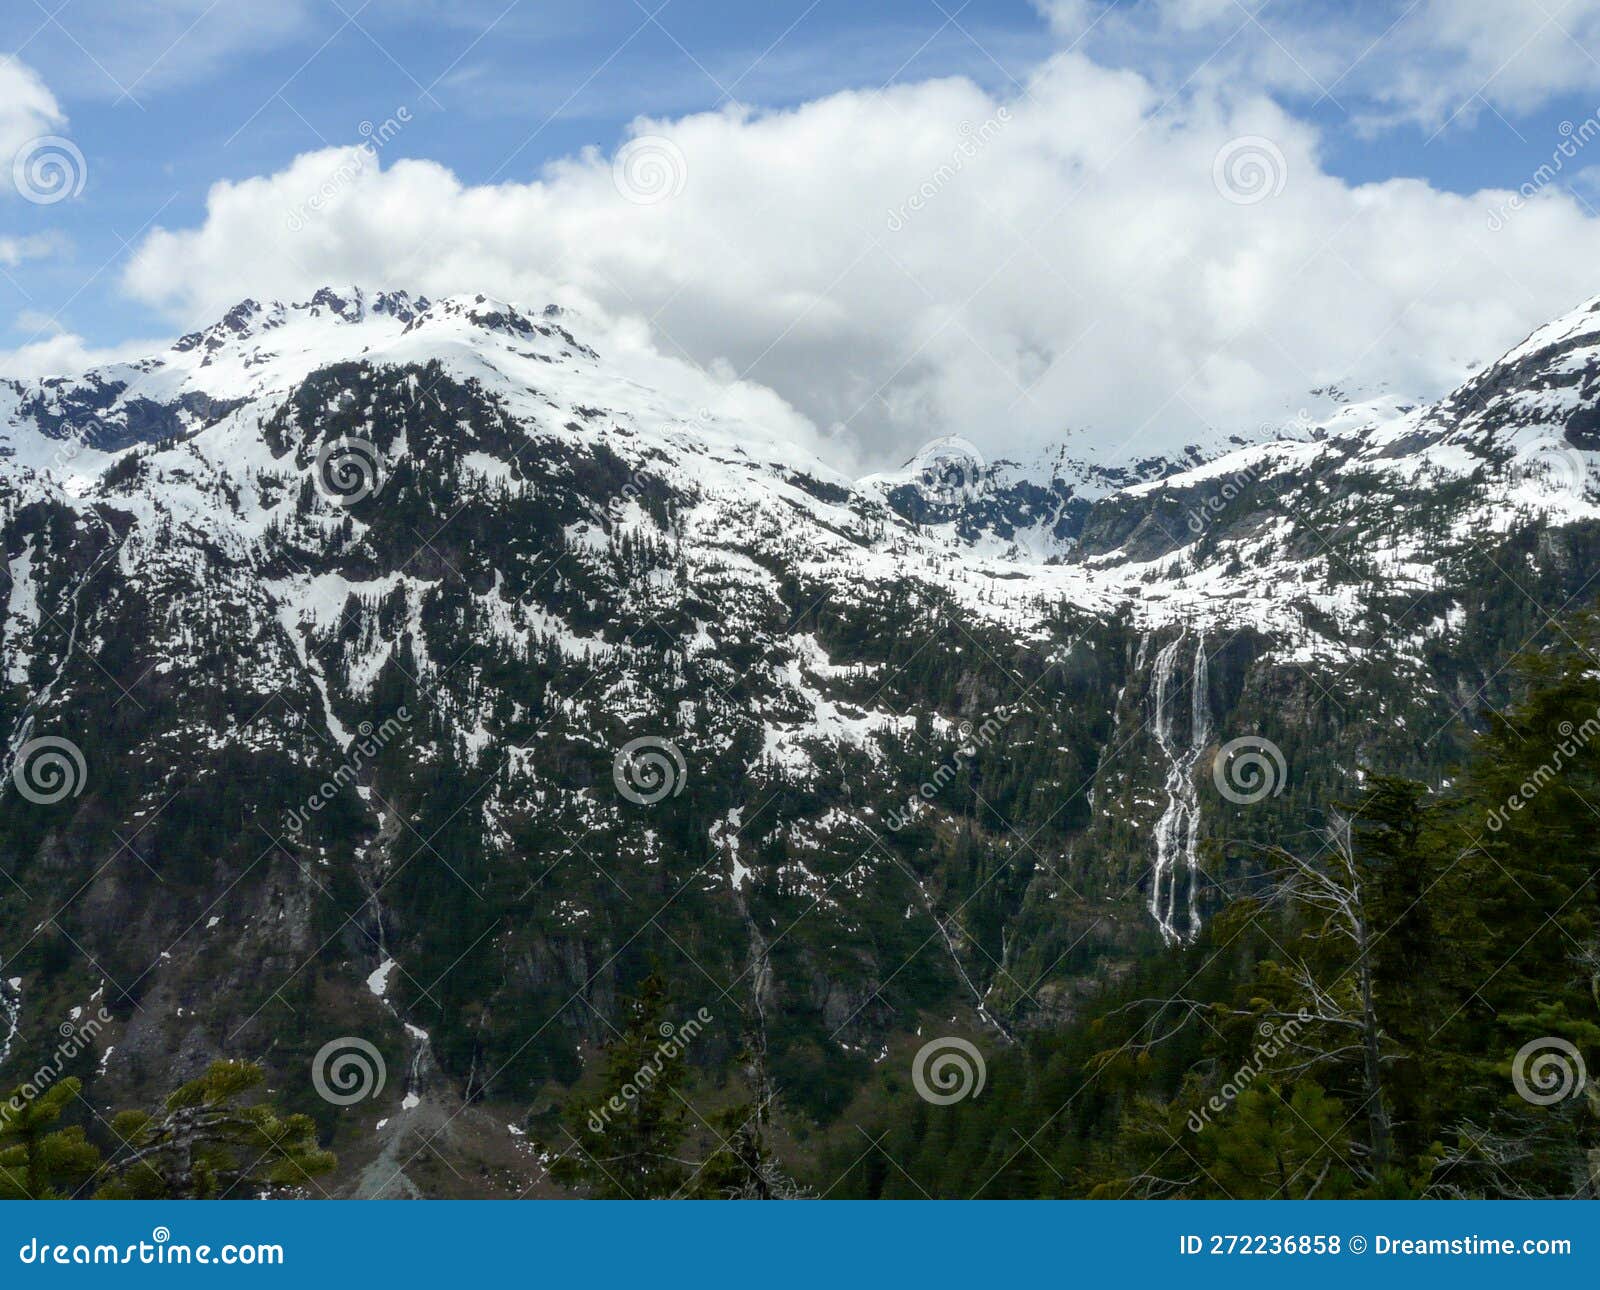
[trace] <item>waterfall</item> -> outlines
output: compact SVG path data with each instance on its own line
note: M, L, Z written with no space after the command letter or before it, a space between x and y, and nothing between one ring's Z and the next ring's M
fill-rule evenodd
M1203 634L1197 641L1190 681L1190 716L1187 747L1179 747L1172 694L1177 678L1178 657L1188 636L1185 631L1159 651L1154 662L1155 740L1168 766L1164 787L1168 802L1155 827L1155 855L1148 906L1166 943L1175 944L1196 938L1201 927L1198 899L1200 807L1193 774L1209 739L1208 674ZM1179 862L1187 873L1187 894L1183 914L1178 910ZM1179 917L1186 918L1187 930L1179 932Z
M1198 901L1200 872L1198 854L1201 817L1197 790L1195 784L1195 772L1209 742L1210 732L1208 658L1203 633L1197 638L1191 684L1191 737L1192 749L1186 776L1190 805L1185 853L1189 879L1188 894L1188 940L1197 938L1201 929L1201 920Z
M0 981L0 1012L3 1016L7 1033L0 1045L0 1066L4 1065L11 1054L13 1044L20 1029L22 998L21 979L12 977L11 981ZM5 961L0 960L0 968Z

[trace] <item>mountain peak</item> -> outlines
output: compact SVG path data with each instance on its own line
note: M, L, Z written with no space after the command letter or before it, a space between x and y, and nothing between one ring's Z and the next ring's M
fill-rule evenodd
M402 289L375 291L348 285L319 287L307 300L290 302L274 299L265 304L253 298L241 299L211 325L180 337L170 348L177 354L201 353L204 359L227 346L255 340L270 332L299 323L360 327L397 322L403 331L441 320L460 320L488 332L527 339L539 335L560 337L570 349L594 358L594 351L577 340L566 328L569 312L553 303L534 310L482 293L463 293L434 299Z

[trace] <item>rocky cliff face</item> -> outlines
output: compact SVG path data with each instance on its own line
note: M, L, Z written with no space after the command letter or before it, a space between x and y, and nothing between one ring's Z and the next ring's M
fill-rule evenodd
M1500 664L1600 575L1590 474L1600 317L1591 307L1550 325L1437 406L1345 408L1325 423L1206 459L1102 465L986 463L947 442L901 473L856 482L762 431L618 378L568 317L476 297L439 301L326 290L301 305L246 303L162 355L71 379L0 384L0 985L8 1077L48 1056L71 1010L103 999L115 1019L84 1062L95 1105L152 1093L218 1053L262 1058L296 1099L312 1101L318 1055L330 1040L355 1036L376 1047L388 1079L372 1101L322 1112L370 1192L418 1187L418 1132L479 1161L516 1144L609 1033L619 998L652 969L716 1016L693 1060L715 1070L759 1029L795 1117L834 1115L893 1037L959 1014L1000 1037L1071 1011L1084 989L1134 955L1185 945L1243 866L1203 844L1301 824L1369 767L1445 776L1464 724L1504 693Z

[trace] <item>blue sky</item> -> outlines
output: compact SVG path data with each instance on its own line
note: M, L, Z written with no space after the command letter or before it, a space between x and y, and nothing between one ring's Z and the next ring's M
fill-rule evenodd
M381 122L403 105L415 119L384 158L411 156L440 160L469 182L533 178L546 160L594 146L610 152L636 114L680 114L715 108L732 93L753 104L780 108L839 89L957 74L999 86L1049 51L1049 30L1035 9L1012 0L968 6L955 26L928 0L860 5L829 0L763 0L760 4L681 0L642 8L628 0L559 5L474 0L438 5L314 0L279 31L202 41L205 28L234 21L221 7L148 41L134 52L80 0L49 19L59 0L30 13L29 0L13 0L25 36L11 52L33 66L58 95L90 170L82 200L38 210L8 206L3 212L14 229L63 231L74 244L71 258L14 271L12 311L53 315L66 304L60 323L97 341L163 331L162 321L119 292L109 272L67 304L83 282L152 221L177 226L197 221L211 183L270 172L305 150L358 141L361 121Z
M1254 103L1274 104L1294 171L1353 195L1361 185L1410 178L1425 184L1429 209L1409 211L1394 254L1430 241L1428 220L1453 218L1449 197L1521 185L1600 104L1600 5L1590 0L1265 0L966 0L769 0L761 4L674 0L607 0L579 5L485 0L281 0L274 4L188 0L136 7L105 0L8 0L9 59L54 97L55 116L34 117L38 130L70 139L86 160L82 194L47 206L0 196L0 354L64 333L85 349L174 334L222 297L195 289L154 290L129 267L159 228L183 233L163 265L176 278L192 271L265 295L302 279L254 260L262 250L248 235L223 245L206 201L213 183L265 183L302 154L360 144L365 123L408 117L377 160L385 173L407 158L437 162L468 190L491 195L546 178L553 162L610 157L644 115L671 137L677 122L738 103L752 122L859 92L874 103L933 102L932 92L900 100L883 90L955 77L971 84L980 111L1006 105L1046 110L1035 85L1052 60L1113 98L1122 72L1150 95L1138 110L1169 140L1264 117ZM1481 272L1509 276L1528 298L1482 329L1485 347L1558 301L1555 292L1506 240L1489 245ZM1538 194L1560 218L1573 255L1587 253L1588 181L1580 155ZM687 358L745 366L736 346L684 316L642 308ZM1051 324L1007 315L1020 373L1034 348L1053 365L1070 340ZM623 277L613 300L591 284L626 272L612 263L581 269L602 309L668 298L651 277ZM1393 377L1426 385L1453 363L1484 359L1473 334ZM754 374L800 404L792 387L815 378L821 348L785 369L763 354ZM558 281L569 250L528 267L539 284ZM1084 156L1072 157L1080 185L1116 183L1115 167L1083 177ZM1387 302L1396 319L1421 299L1415 283ZM1352 266L1379 293L1389 290L1385 266ZM1068 87L1076 132L1097 110ZM997 149L981 192L1007 183ZM821 161L812 190L846 183ZM1050 267L1075 291L1077 269L1063 261ZM1172 311L1183 313L1185 282L1174 279ZM343 265L318 251L313 262L336 274ZM749 253L782 258L783 242ZM1596 289L1577 282L1568 304ZM951 226L950 247L971 235Z
M317 0L281 6L278 20L243 18L228 6L179 6L165 24L107 20L108 5L13 0L13 54L35 68L58 96L90 171L82 199L42 209L8 205L5 222L18 232L61 232L71 241L71 254L14 270L4 290L14 315L44 315L98 342L163 331L163 321L119 291L112 265L152 222L171 226L196 222L211 182L268 173L307 149L358 141L361 121L381 121L405 106L415 121L387 147L385 160L408 155L441 160L467 182L533 178L547 160L592 146L612 151L635 115L679 115L715 108L732 96L758 107L785 107L838 90L957 75L1004 93L1057 44L1041 11L1018 0L765 1L759 3L609 0L563 5L478 0L433 4ZM1368 135L1309 79L1285 97L1325 131L1327 169L1356 181L1414 175L1456 192L1517 183L1548 153L1560 122L1589 116L1597 96L1569 91L1527 112L1475 111L1441 131L1420 121ZM1261 21L1291 42L1309 40L1267 9ZM146 28L130 40L128 22Z

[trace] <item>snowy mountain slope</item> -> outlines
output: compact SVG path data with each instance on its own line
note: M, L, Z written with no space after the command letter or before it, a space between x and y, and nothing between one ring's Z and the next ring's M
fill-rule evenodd
M1345 472L1379 470L1414 479L1433 470L1460 475L1481 465L1479 456L1451 452L1487 416L1514 417L1523 430L1508 446L1528 486L1493 503L1513 503L1576 517L1589 514L1569 490L1539 486L1551 468L1582 469L1574 451L1552 463L1563 400L1582 399L1581 390L1534 398L1531 381L1513 385L1522 404L1473 417L1464 415L1514 361L1525 369L1542 348L1559 344L1571 366L1582 366L1585 310L1551 325L1436 408L1397 413L1392 399L1342 405L1322 422L1290 423L1294 438L1252 444L1197 462L1149 461L1136 469L1108 470L1067 457L1064 447L1033 461L984 463L964 440L940 441L902 471L852 483L811 456L747 424L724 424L703 409L680 409L609 374L554 315L525 316L501 301L412 299L405 294L322 290L301 307L245 301L210 329L185 337L168 354L87 374L76 381L8 382L0 451L77 489L114 459L117 449L208 429L192 450L236 469L252 450L248 426L314 369L359 360L376 366L436 361L458 379L475 380L504 400L525 433L604 443L629 463L676 485L700 487L707 501L740 489L776 490L844 542L821 540L827 558L856 558L872 565L856 516L879 500L914 525L893 525L894 557L936 571L953 545L975 573L1008 584L994 589L1010 607L1063 599L1097 611L1113 603L1137 604L1152 625L1208 610L1208 601L1228 602L1249 589L1227 584L1198 599L1146 589L1151 569L1142 561L1110 558L1078 537L1094 504L1146 496L1191 496L1206 486L1276 478L1340 461ZM1223 602L1209 605L1224 622L1253 616L1270 605L1254 603L1234 614ZM1191 535L1215 503L1185 516L1172 541ZM1084 566L1096 576L1036 567L1053 560ZM691 468L674 470L671 458L683 458Z
M960 1008L1000 1033L1070 1010L1081 984L1157 941L1189 942L1217 900L1201 843L1257 835L1337 794L1366 765L1441 775L1477 694L1496 695L1498 657L1589 584L1597 556L1588 446L1600 342L1591 308L1547 328L1433 408L1347 401L1286 437L1121 475L1054 454L1036 463L983 463L969 445L941 443L905 471L854 482L775 434L621 378L565 315L474 297L436 301L326 289L304 304L246 304L159 356L65 380L0 383L0 859L16 888L0 895L6 974L23 980L17 1051L46 1042L57 1004L105 988L121 1019L104 1086L140 1089L176 1050L186 1063L244 1046L294 1081L329 1034L371 1034L423 1097L431 1078L530 1113L577 1075L617 996L653 964L724 1009L723 1049L759 1023L804 1115L833 1114L888 1037ZM1268 738L1283 760L1274 795L1246 803L1212 791L1218 750L1244 737ZM44 804L22 795L13 776L41 737L70 740L85 761L78 794Z

